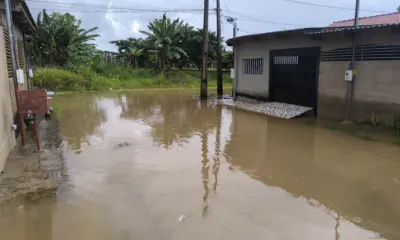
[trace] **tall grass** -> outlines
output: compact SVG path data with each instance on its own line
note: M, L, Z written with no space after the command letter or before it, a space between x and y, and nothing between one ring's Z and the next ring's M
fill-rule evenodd
M73 71L57 68L41 68L36 70L34 76L34 85L39 88L44 88L59 91L99 91L111 89L157 88L166 88L170 87L177 88L196 88L200 86L200 71L184 71L174 70L164 74L161 74L152 69L137 69L122 67L116 64L101 63L88 68L78 68ZM209 86L212 87L216 86L216 77L209 76ZM230 85L229 74L224 74L224 83Z

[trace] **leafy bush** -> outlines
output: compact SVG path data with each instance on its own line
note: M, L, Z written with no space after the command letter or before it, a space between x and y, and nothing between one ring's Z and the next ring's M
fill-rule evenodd
M156 88L167 87L181 87L198 88L200 85L200 75L198 71L192 71L193 73L188 75L186 71L178 71L176 70L163 73L158 73L152 69L134 69L120 66L116 64L102 63L94 64L90 67L78 67L70 71L58 68L41 68L35 71L33 82L36 87L41 88L58 91L98 91L123 88L128 89L144 87L152 87ZM216 81L210 80L208 84L211 88L216 86Z
M56 68L43 68L37 70L34 75L33 81L35 86L39 88L42 88L54 90L68 90L77 91L84 90L85 82L86 80L80 75L75 73L60 69Z
M392 125L391 123L391 128L398 133L400 133L400 113L398 113L394 118Z
M374 127L375 125L375 127L380 125L381 124L381 120L378 114L374 113L372 113L371 116L371 122Z
M119 88L121 84L119 79L113 78L109 78L98 75L86 68L79 69L79 72L73 72L61 69L55 68L41 68L36 71L34 75L33 81L35 86L39 88L43 88L51 90L60 91L91 91L106 90L110 88Z

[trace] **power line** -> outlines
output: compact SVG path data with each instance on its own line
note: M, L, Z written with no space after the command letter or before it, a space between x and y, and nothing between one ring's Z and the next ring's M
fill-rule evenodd
M224 4L228 12L229 16L231 16L231 14L229 8L228 8L226 0L224 0Z
M304 27L304 25L293 24L289 23L278 22L272 21L268 21L260 19L258 19L246 16L237 12L232 11L233 14L239 16L239 17L234 16L236 17L234 18L240 19L246 21L258 22L270 24L281 25L291 26L300 27ZM229 17L225 15L224 15L222 16Z
M49 8L38 8L32 7L29 9L36 9L40 10L44 9L48 11L66 11L71 13L73 12L80 13L78 12L97 13L115 12L118 13L139 13L150 12L155 13L153 12L160 13L168 13L172 12L187 13L201 13L201 10L180 9L170 10L156 11L147 9L145 10L141 9L137 10L127 10L121 9L117 10L111 9L110 10L104 9L89 9L79 10L71 8L53 8L55 7ZM212 14L211 11L210 14Z
M54 4L59 5L68 5L65 7L72 6L76 6L93 7L97 7L97 9L91 9L94 10L102 10L113 11L111 10L123 12L136 11L157 12L181 12L202 11L204 10L199 8L197 9L168 9L156 8L152 6L144 6L140 8L131 8L123 7L111 6L103 5L87 4L77 3L59 2L40 0L29 0L29 2L38 3Z
M283 0L283 1L300 4L312 6L328 8L335 9L347 10L351 10L353 11L356 9L354 8L349 8L336 6L326 5L312 3L308 2L304 2L295 0ZM360 9L359 11L369 12L382 13L389 13L391 12L379 10L374 10Z

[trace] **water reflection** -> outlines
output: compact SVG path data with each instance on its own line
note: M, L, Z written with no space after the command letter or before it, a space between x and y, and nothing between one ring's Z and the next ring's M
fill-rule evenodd
M83 147L82 144L90 144L89 137L95 134L101 136L101 131L98 131L101 124L107 120L104 109L98 105L102 98L95 94L76 94L72 97L75 99L71 102L71 95L66 95L58 96L57 101L56 108L59 113L59 121L61 126L61 133L67 140L69 144L68 145L71 149L80 151Z
M184 143L196 133L203 131L203 129L209 130L215 127L218 118L217 109L214 104L208 104L201 106L200 101L195 100L196 95L185 93L178 95L176 91L159 93L155 92L146 92L139 95L135 93L130 93L126 95L126 105L122 109L121 118L138 120L139 119L152 128L152 137L155 143L168 148L174 143L181 145Z
M400 163L394 159L395 154L399 154L399 150L384 144L362 141L327 130L301 124L295 121L288 121L283 124L281 120L273 119L266 120L260 116L249 117L237 111L233 111L232 124L232 137L225 149L227 160L233 168L238 169L269 186L276 186L283 189L297 197L306 199L309 204L324 210L335 219L335 239L340 239L340 232L341 222L348 221L378 233L389 239L396 239L400 237L397 226L392 224L400 221L400 209L396 206L400 198L399 185L390 179L399 179Z
M196 93L175 91L121 92L107 96L95 95L77 95L74 101L71 97L59 97L56 103L61 105L61 131L70 147L67 152L70 181L51 203L46 201L30 205L28 215L37 217L24 217L25 225L15 224L23 219L18 216L18 208L0 216L0 239L198 239L342 239L400 239L397 224L400 220L399 161L400 151L396 147L376 142L363 141L338 133L293 121L284 121L223 107L212 102L196 101ZM116 144L127 141L131 145L115 149ZM11 226L24 231L10 231ZM179 221L180 216L186 217Z

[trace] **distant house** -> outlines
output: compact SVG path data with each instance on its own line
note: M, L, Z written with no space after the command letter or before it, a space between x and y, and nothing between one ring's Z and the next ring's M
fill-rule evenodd
M14 74L12 66L11 53L9 37L9 33L6 20L5 7L4 0L0 1L0 99L1 97L0 106L0 171L3 169L5 161L9 153L16 143L15 134L13 128L14 120L14 116L16 112L16 101L14 89L13 74ZM27 62L24 44L25 36L31 34L35 29L35 24L25 1L23 0L12 0L11 2L12 8L14 40L15 51L18 64L18 68L22 69L25 73L25 83L20 85L21 89L28 89L27 78Z
M348 89L349 85L344 79L345 71L348 70L352 51L353 19L334 23L327 27L289 30L242 36L227 40L228 45L233 46L235 51L235 73L236 79L234 89L236 95L313 107L319 117L334 119L345 119L347 114ZM369 120L372 112L379 114L383 121L390 122L396 113L400 112L400 13L395 13L359 19L360 24L356 30L356 62L357 74L354 82L352 108L352 120Z

